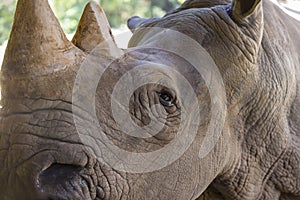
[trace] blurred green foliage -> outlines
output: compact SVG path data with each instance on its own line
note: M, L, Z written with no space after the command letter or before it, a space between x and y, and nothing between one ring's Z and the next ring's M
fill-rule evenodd
M127 19L134 15L138 15L142 17L147 17L162 16L166 12L176 7L185 0L95 0L103 7L105 11L111 26L115 28L126 25ZM58 18L62 26L66 33L73 33L76 29L79 20L85 5L90 0L48 0L55 14ZM0 7L0 45L6 40L8 39L13 19L13 15L16 5L16 0L1 0Z
M0 46L6 39L7 41L8 35L9 35L12 23L13 15L15 8L16 1L14 0L8 0L0 4Z

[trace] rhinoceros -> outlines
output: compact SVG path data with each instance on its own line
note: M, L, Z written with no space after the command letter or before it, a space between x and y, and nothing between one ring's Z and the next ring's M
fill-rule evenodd
M0 132L0 192L2 200L37 199L108 199L112 200L173 199L236 199L243 200L266 199L295 200L300 198L300 40L300 23L287 15L276 5L267 0L188 0L179 7L160 18L146 19L135 17L128 20L128 25L133 34L127 49L117 48L104 12L98 4L90 2L86 7L72 42L67 39L46 0L18 0L12 31L3 62L1 76L2 102Z

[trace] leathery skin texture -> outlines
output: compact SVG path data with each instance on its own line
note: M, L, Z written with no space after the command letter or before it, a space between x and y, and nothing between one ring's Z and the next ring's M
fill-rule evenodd
M276 5L267 0L188 0L179 7L160 18L147 19L135 17L128 20L128 26L133 33L127 49L117 48L104 11L97 3L91 2L86 6L72 42L67 39L46 0L19 0L17 6L12 30L1 71L2 108L0 112L0 199L7 200L26 199L31 200L141 200L145 199L178 200L194 199L201 200L300 200L300 23L287 15Z

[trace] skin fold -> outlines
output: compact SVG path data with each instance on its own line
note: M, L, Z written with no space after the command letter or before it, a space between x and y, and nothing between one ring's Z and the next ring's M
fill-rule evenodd
M114 200L121 199L134 200L152 199L243 200L300 200L300 42L300 23L287 15L278 7L267 0L236 0L232 1L222 0L207 1L203 0L188 0L180 7L161 18L145 19L136 17L129 19L128 24L133 33L128 49L119 49L111 50L114 42L104 11L94 2L89 3L86 7L72 42L68 41L46 0L19 0L12 30L1 72L2 104L0 124L0 193L3 200L25 199L42 200L59 199L86 200L93 199ZM172 69L187 79L195 93L200 114L199 127L191 144L181 156L169 165L154 171L142 173L134 173L118 170L109 164L102 162L86 148L78 133L78 129L88 131L93 128L104 134L113 144L126 151L136 153L153 152L167 146L176 138L182 119L191 123L194 119L186 118L181 111L186 106L179 97L186 94ZM227 110L224 124L216 122L214 127L223 127L220 136L213 148L204 158L199 158L199 152L208 130L214 104L205 75L199 73L191 63L172 52L161 49L162 45L168 45L175 49L180 42L164 44L164 39L168 35L168 31L149 32L145 27L163 28L179 32L191 38L205 49L214 61L224 83ZM120 129L113 116L110 102L115 101L121 104L112 94L119 79L129 71L138 68L143 68L146 64L157 66L153 72L154 77L166 76L170 89L158 82L144 85L135 90L129 99L129 111L132 121L140 127L147 126L151 121L150 115L166 119L161 130L157 135L146 138L139 138L128 135L125 131ZM98 53L103 62L111 63L100 79L94 94L87 90L78 97L95 102L95 114L101 129L97 129L95 122L88 117L92 114L74 101L73 90L81 65L94 53ZM137 82L144 74L139 71L130 81ZM105 43L99 51L92 51L101 43ZM113 59L116 52L122 55L117 59ZM112 40L112 46L102 41ZM162 105L160 111L152 105ZM186 127L184 131L189 132L193 127ZM80 119L81 124L76 124L75 118ZM107 145L102 140L97 145ZM213 92L221 95L221 89Z

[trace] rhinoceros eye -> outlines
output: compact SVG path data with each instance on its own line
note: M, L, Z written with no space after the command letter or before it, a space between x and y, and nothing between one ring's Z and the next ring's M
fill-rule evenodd
M172 94L166 91L163 91L159 93L159 98L160 102L163 106L170 107L174 105L175 99Z

